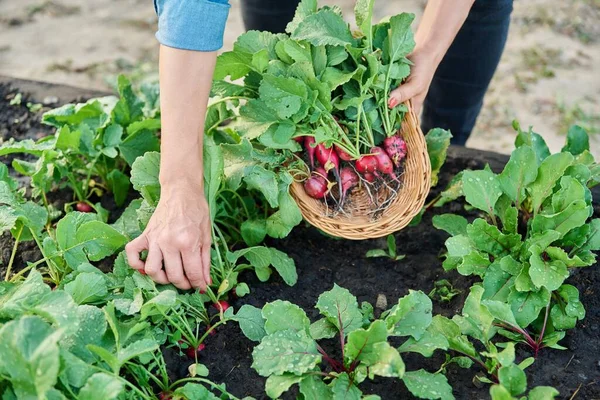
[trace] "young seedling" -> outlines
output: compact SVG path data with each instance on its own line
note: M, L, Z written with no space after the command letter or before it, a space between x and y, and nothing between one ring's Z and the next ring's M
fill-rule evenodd
M395 239L394 235L391 234L387 236L387 250L381 249L374 249L367 251L366 256L367 258L371 258L386 257L394 261L398 261L404 259L406 255L401 255L397 254L397 248Z
M428 295L432 299L437 299L442 302L448 302L452 300L455 296L461 293L461 291L453 287L453 286L447 279L442 279L434 282L434 287Z

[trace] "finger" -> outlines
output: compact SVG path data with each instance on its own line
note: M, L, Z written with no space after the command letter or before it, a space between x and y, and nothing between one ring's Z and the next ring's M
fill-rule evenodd
M155 282L162 284L168 284L169 282L166 273L162 270L163 264L163 256L161 251L158 245L150 243L148 250L148 256L145 265L145 270L146 274L150 276Z
M128 264L133 268L140 271L144 271L145 263L141 260L140 253L143 251L148 249L148 243L145 235L142 235L128 243L125 247L125 250Z
M165 269L168 280L178 288L183 290L187 290L191 288L190 283L184 274L180 252L163 252Z
M392 108L418 95L421 91L421 86L416 79L412 79L401 85L390 93L388 104L389 107Z
M206 284L205 279L203 274L201 254L199 248L194 250L189 250L182 252L183 267L186 276L191 285L195 288L199 289L204 292L206 289Z
M202 259L202 266L204 278L207 286L212 284L212 279L210 274L211 266L211 248L210 242L202 247L202 251L201 255Z

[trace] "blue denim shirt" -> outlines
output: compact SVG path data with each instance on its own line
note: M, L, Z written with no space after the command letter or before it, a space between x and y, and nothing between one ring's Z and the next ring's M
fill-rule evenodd
M230 6L227 0L154 0L154 4L158 17L158 30L155 36L162 45L180 49L202 51L217 51L223 46L223 37Z

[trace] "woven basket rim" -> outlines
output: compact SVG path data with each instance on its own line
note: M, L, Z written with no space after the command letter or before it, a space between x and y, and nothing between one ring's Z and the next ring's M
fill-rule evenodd
M378 218L370 220L366 215L354 215L350 217L338 215L334 217L326 215L327 208L322 201L311 198L305 193L302 183L294 182L291 186L291 194L299 207L304 218L310 224L332 236L353 240L361 240L382 237L400 230L409 224L422 208L429 193L431 182L431 168L425 138L421 130L418 118L410 102L405 102L408 111L402 124L401 134L407 144L407 157L405 163L405 170L402 177L403 185L398 195Z

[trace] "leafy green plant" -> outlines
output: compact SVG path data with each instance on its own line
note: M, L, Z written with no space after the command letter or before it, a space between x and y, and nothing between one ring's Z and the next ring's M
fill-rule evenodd
M238 283L238 276L243 270L254 269L259 279L263 281L269 280L273 267L288 285L296 284L297 274L293 260L277 249L259 246L267 235L278 238L285 237L302 219L299 209L289 194L289 186L293 180L285 170L274 172L282 160L281 156L272 152L253 149L248 141L244 140L237 144L217 144L209 137L205 138L205 191L211 212L213 235L212 270L213 290L207 291L215 304L222 295L233 289L241 295L247 294L248 287ZM121 225L128 237L135 237L147 223L159 200L160 188L158 177L160 154L155 152L148 152L134 163L132 171L132 185L142 196L143 200L130 206L126 212L129 216L136 213L139 224L130 226Z
M438 315L433 317L432 323L428 328L428 334L444 337L448 344L447 348L450 352L460 354L453 357L447 356L446 363L440 368L441 372L450 364L454 363L463 368L469 368L475 363L485 372L485 376L479 375L475 378L482 382L493 384L490 388L490 393L493 399L512 399L523 394L527 388L527 378L524 370L534 362L534 358L530 357L516 364L515 342L500 343L492 340L501 328L494 321L503 320L514 320L510 306L500 301L483 298L485 290L482 284L477 284L472 287L463 307L461 315L456 315L451 319ZM559 393L554 389L549 387L537 387L530 391L529 396L521 399L551 399ZM473 344L473 340L479 342L477 346ZM428 344L426 339L422 344ZM481 345L485 351L480 351Z
M160 126L160 119L156 117L156 110L148 109L148 105L155 106L151 89L143 89L147 103L134 93L130 83L124 76L120 76L118 82L119 98L112 96L93 99L81 104L68 104L45 113L42 122L57 128L56 134L35 141L28 139L18 142L11 139L0 146L0 155L16 154L28 154L38 158L35 162L17 159L13 161L12 166L17 172L30 177L35 196L41 196L45 206L48 207L47 193L55 187L68 187L74 192L74 203L79 202L87 203L92 208L96 207L90 200L94 194L99 196L108 191L112 192L117 205L124 204L131 186L126 171L136 158L148 151L158 150L159 144L156 133Z
M396 240L394 234L387 235L387 251L382 249L374 249L367 251L366 256L368 258L387 257L394 261L398 261L404 259L406 255L398 255L397 252Z
M225 52L218 57L213 93L227 99L247 101L240 109L242 131L250 138L257 138L269 147L296 149L291 137L308 135L316 137L317 143L326 142L328 146L335 143L357 158L363 143L371 147L382 141L384 134L392 135L397 131L406 108L402 107L391 109L387 106L389 91L409 75L410 63L405 57L413 48L414 42L410 28L414 15L402 14L392 17L389 22L372 25L373 1L358 1L355 10L356 21L360 29L353 36L338 7L317 7L316 0L304 0L299 6L294 20L287 27L288 34L273 34L266 32L251 31L239 37L232 51ZM346 130L337 124L332 116L338 112L346 122ZM233 79L245 78L243 87L224 81L225 76ZM356 133L365 130L366 137Z
M378 399L376 395L363 396L358 385L366 379L378 376L402 379L409 390L418 397L434 399L453 399L452 390L443 375L430 373L424 370L406 371L400 352L416 352L429 357L436 348L447 348L448 344L441 335L435 337L427 333L432 320L430 299L422 292L412 291L378 319L374 319L372 306L365 302L360 309L356 298L347 290L335 285L332 289L320 295L316 305L321 315L320 319L311 324L305 312L299 307L289 302L280 300L266 304L262 310L249 305L242 306L237 314L227 313L230 318L238 321L243 332L250 340L261 342L253 350L253 368L262 376L267 377L266 394L272 398L277 398L295 384L299 384L300 393L308 398L331 399L340 397L358 399ZM330 339L337 336L342 358L338 360L328 354L317 341L326 338ZM388 337L409 337L398 349L394 348L388 341ZM320 366L323 360L329 366L323 370Z
M487 169L479 171L465 171L462 176L462 191L468 204L483 214L471 223L461 216L448 214L434 217L434 226L447 232L452 236L445 242L448 251L444 265L445 270L456 269L463 275L476 275L482 278L482 300L498 302L509 307L502 316L494 315L495 324L503 328L501 333L532 348L536 354L543 346L558 347L557 342L586 314L576 288L565 283L571 269L592 265L596 260L592 251L600 249L600 219L589 219L593 215L591 188L599 182L600 167L589 152L589 141L586 132L576 126L570 129L563 152L551 155L543 139L532 131L523 131L515 124L519 132L514 150L502 173L498 175Z
M62 277L82 264L91 261L99 261L117 252L126 242L126 237L106 223L102 214L72 212L63 217L54 226L50 222L48 209L32 201L25 199L24 190L18 188L17 181L8 175L8 168L4 165L0 165L0 213L2 220L0 227L0 233L10 231L14 239L14 243L4 280L19 280L28 271L33 268L39 267L43 272L48 274L51 281L57 284L61 281ZM11 276L13 265L20 243L34 240L42 257L19 271L16 275Z

